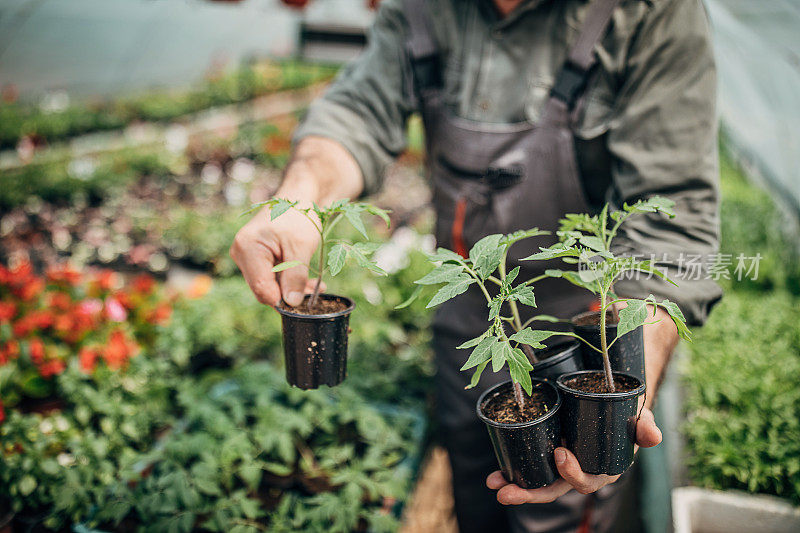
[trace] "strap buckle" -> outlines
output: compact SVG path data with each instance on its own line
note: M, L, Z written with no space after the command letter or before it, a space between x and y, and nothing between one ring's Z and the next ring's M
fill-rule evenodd
M552 88L550 94L565 103L571 108L575 103L586 87L591 69L592 68L585 68L568 59L564 64L558 75Z

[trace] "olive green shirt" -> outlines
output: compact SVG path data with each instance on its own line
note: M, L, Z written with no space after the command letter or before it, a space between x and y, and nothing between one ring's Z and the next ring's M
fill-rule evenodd
M676 201L676 219L655 215L632 217L617 239L619 251L654 259L680 286L674 287L657 278L619 281L615 289L622 296L668 298L678 303L690 324L701 324L722 292L702 268L713 262L718 245L718 169L715 105L716 74L706 14L700 0L622 0L614 12L610 29L596 48L599 64L594 77L573 115L579 162L600 143L609 169L607 180L581 165L582 178L590 199L599 205L607 200L616 205L659 193ZM468 120L492 123L537 121L556 76L580 30L592 0L526 0L504 19L498 15L490 0L429 0L427 6L443 59L444 101L454 114ZM405 121L416 109L405 46L407 28L400 0L383 0L363 55L344 68L324 96L314 102L295 135L295 142L310 134L336 139L353 155L363 172L366 193L376 191L389 164L406 148Z

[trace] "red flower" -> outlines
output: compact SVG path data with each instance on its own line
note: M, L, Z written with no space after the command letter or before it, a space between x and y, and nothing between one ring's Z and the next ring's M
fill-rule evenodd
M91 374L95 369L97 360L99 356L98 352L94 349L84 347L79 350L79 360L81 369L87 374Z
M0 302L0 322L4 322L9 321L16 315L17 309L16 305L12 302ZM2 268L1 264L0 268Z
M4 346L0 347L0 366L4 365L10 360L16 358L19 354L19 344L16 340L12 340L7 342Z
M136 343L127 339L125 333L118 329L111 332L108 344L105 348L102 355L106 363L110 368L115 369L122 368L129 358L137 352L139 347Z
M45 352L45 348L44 344L41 339L35 338L30 340L29 345L30 356L34 363L38 365L44 362Z
M45 286L44 281L39 278L33 277L22 283L15 283L15 287L13 291L15 295L24 301L30 301L41 293Z
M66 367L66 363L61 359L57 359L59 358L49 360L39 365L39 371L42 377L47 378L57 375L63 372Z
M5 419L5 414L3 404L1 399L0 401L0 425Z
M68 263L64 263L49 268L46 273L48 280L55 283L64 284L71 286L77 285L81 279L81 273L71 268Z
M110 270L102 270L95 275L94 281L97 286L100 290L107 291L112 289L117 283L117 278L116 273Z
M0 285L8 285L11 281L11 272L2 264L0 264Z
M138 274L132 281L132 286L135 291L142 294L150 294L153 290L155 286L155 280L150 276L146 274Z
M23 338L36 329L36 323L32 320L30 315L22 317L16 321L13 325L12 329L13 333L16 338Z
M158 325L162 325L169 321L171 314L172 310L171 306L167 303L162 303L149 313L147 317L147 321L152 324Z
M48 306L62 311L65 311L71 308L72 300L69 295L64 292L49 292L47 295Z

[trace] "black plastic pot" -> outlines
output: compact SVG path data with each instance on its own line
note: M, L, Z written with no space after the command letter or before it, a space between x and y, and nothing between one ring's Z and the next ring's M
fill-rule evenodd
M317 388L321 385L336 386L346 378L349 317L355 306L351 299L334 295L322 294L318 297L329 300L340 300L347 304L346 309L333 313L318 315L303 314L279 307L277 309L282 317L283 339L287 383L305 390Z
M514 424L499 423L486 417L483 413L483 406L494 396L511 388L512 384L510 380L499 384L487 390L480 396L476 408L478 417L486 424L494 450L504 477L510 482L524 488L539 488L553 483L559 476L554 460L553 450L560 445L561 436L558 412L561 406L561 398L555 387L547 381L533 378L534 390L545 391L550 409L546 414L535 420L529 422Z
M634 380L635 388L627 392L605 393L594 393L577 390L564 385L567 380L580 375L599 372L594 370L586 370L563 375L557 380L556 384L562 397L561 421L562 433L566 447L574 453L583 471L587 473L615 475L623 473L633 463L638 409L638 397L644 393L645 385L642 380L632 375L614 372L615 376L625 379Z
M532 375L537 378L546 380L555 383L556 379L563 374L584 369L581 355L580 346L578 341L572 341L553 346L537 352L535 354L539 362L535 363L532 371Z
M644 350L643 339L643 328L641 326L627 333L614 343L609 350L609 357L612 371L633 375L645 382ZM593 346L600 347L600 325L577 325L576 321L584 317L599 315L599 311L591 311L574 316L571 321L572 328L575 333L590 342ZM589 370L603 370L602 355L581 342L581 351L583 362L583 368ZM617 336L617 324L606 324L607 341L609 345Z

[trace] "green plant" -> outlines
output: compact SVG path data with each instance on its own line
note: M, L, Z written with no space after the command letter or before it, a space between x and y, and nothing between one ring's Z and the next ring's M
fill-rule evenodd
M471 248L468 258L440 247L429 259L440 264L416 282L419 286L444 284L427 304L428 308L441 304L467 291L475 283L487 300L489 327L483 334L460 345L459 349L474 349L461 370L475 369L469 387L476 386L484 369L491 362L493 371L498 372L507 364L514 388L515 399L520 410L525 408L525 399L522 393L523 388L529 396L532 392L530 372L533 368L531 360L536 361L532 348L544 348L542 341L557 333L553 331L532 330L528 325L532 320L522 323L517 303L536 307L532 284L547 276L542 276L514 284L520 272L519 266L506 273L508 250L513 244L522 240L547 233L536 228L507 235L495 234L484 237ZM502 309L506 303L512 316L502 316ZM495 284L498 290L494 297L490 292L491 285L486 283ZM508 336L505 327L506 323L515 331ZM401 308L409 304L410 300L397 307Z
M730 290L689 347L689 356L682 367L686 392L687 423L683 427L687 440L689 475L693 482L701 486L720 490L735 489L776 495L800 505L800 389L796 386L800 379L800 330L796 316L800 299L785 292L762 293L755 297L751 290Z
M612 251L614 240L622 224L635 214L652 213L662 213L674 218L673 201L656 196L649 199L639 201L632 205L624 204L622 210L610 211L607 203L598 215L570 214L560 221L559 242L522 260L548 260L560 257L565 263L578 265L578 271L554 269L546 271L545 275L564 279L599 296L600 346L595 346L574 333L564 333L577 338L602 355L606 388L611 392L616 391L610 364L608 349L623 335L647 323L648 317L648 305L664 309L673 321L681 338L691 340L684 316L676 304L665 299L659 302L652 294L644 299L618 297L614 292L614 283L625 274L637 272L652 274L674 284L649 261L627 256L617 256ZM617 322L617 337L609 343L607 337L607 313L612 313ZM616 307L619 303L625 305L617 314Z
M312 273L318 277L312 296L309 301L309 308L314 308L317 302L323 278L327 272L332 277L337 275L343 268L347 259L353 259L360 267L379 275L387 275L370 257L380 245L364 242L353 242L349 240L332 238L331 232L344 217L364 238L368 238L367 231L361 218L365 212L382 218L389 228L390 222L387 211L366 203L354 202L344 199L336 201L324 208L314 204L310 207L300 207L298 202L280 198L274 198L254 205L245 214L251 213L265 207L269 208L270 219L273 220L291 209L300 213L310 221L319 234L320 242L317 251L317 267L309 267ZM302 265L301 261L286 261L272 267L273 272L279 272Z

